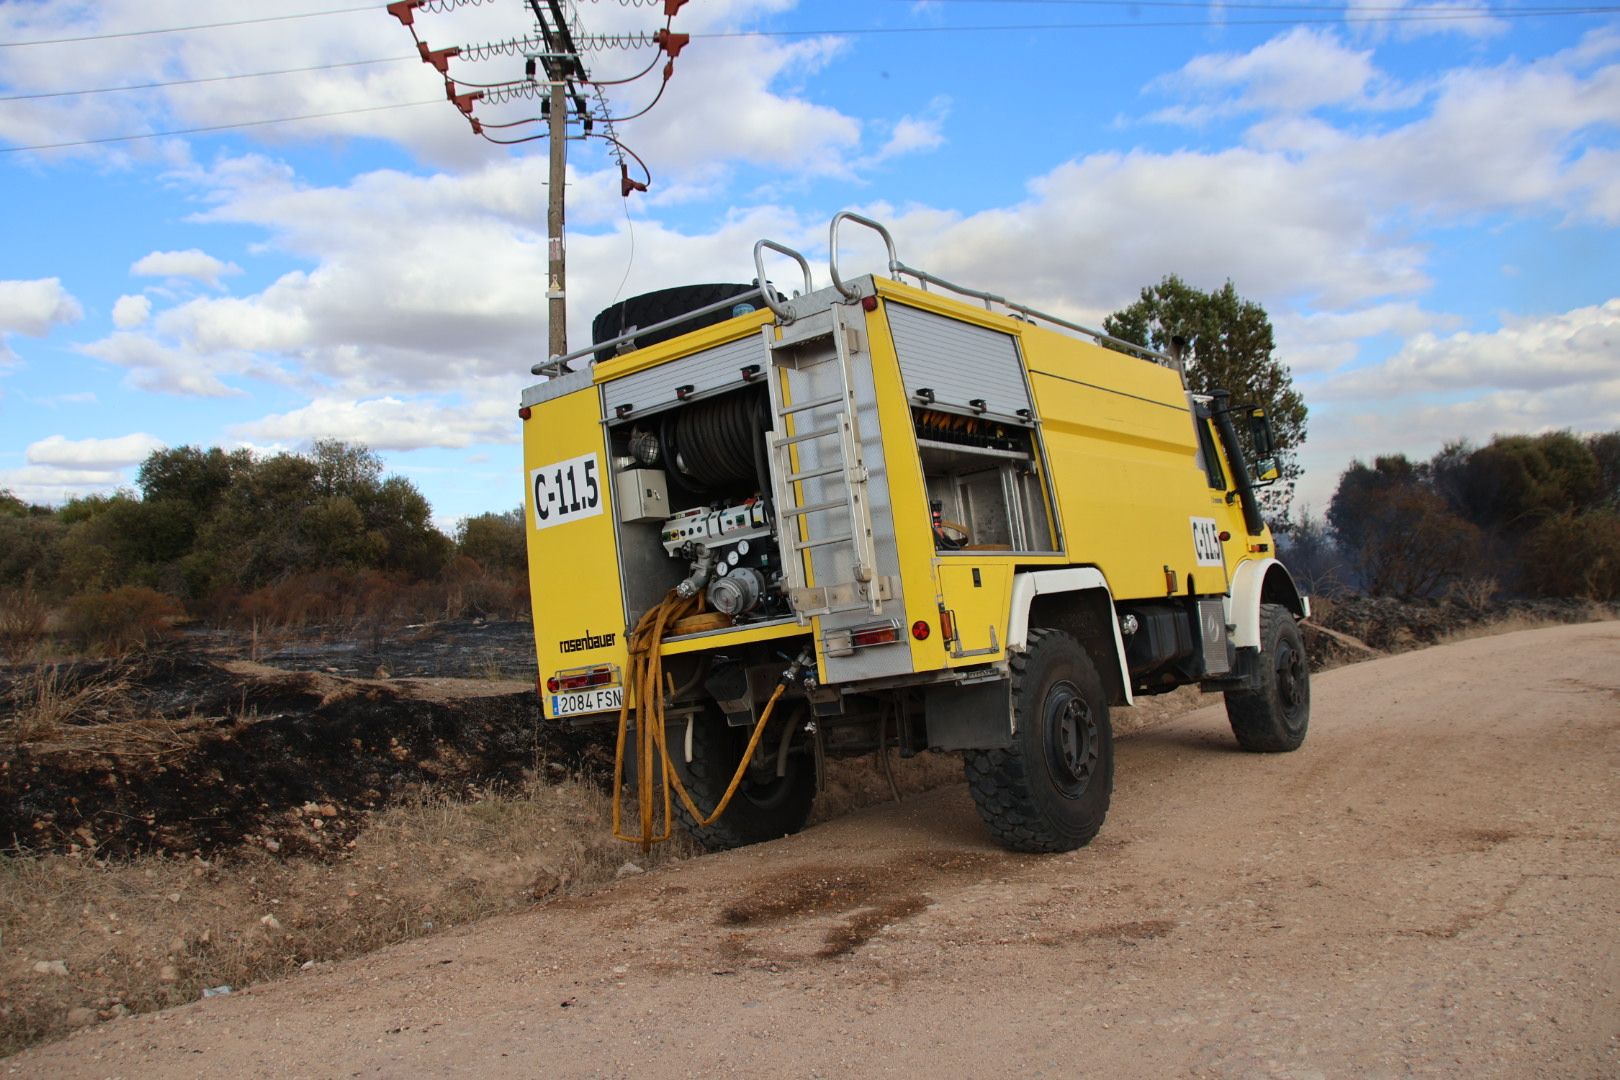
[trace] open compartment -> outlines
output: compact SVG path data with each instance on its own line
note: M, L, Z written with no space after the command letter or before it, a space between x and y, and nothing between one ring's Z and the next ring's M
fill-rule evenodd
M1031 428L983 417L960 414L935 408L913 408L919 454L928 495L936 552L1017 552L1048 553L1057 550L1057 540L1039 466L1035 431Z

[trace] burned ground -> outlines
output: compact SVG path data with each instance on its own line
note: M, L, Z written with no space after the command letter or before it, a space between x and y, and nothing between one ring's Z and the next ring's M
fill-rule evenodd
M214 854L243 842L287 855L331 853L353 838L369 814L423 787L453 795L519 782L536 771L605 781L613 759L610 730L578 731L541 722L532 685L533 649L528 623L461 620L363 640L314 632L273 643L197 636L118 660L0 669L0 846L15 853L92 851L104 858L159 852ZM1315 666L1331 666L1422 646L1504 620L1565 623L1616 614L1581 601L1528 601L1480 605L1452 601L1412 602L1354 597L1319 601L1306 635ZM47 720L24 723L30 710ZM253 653L258 663L228 659Z
M88 850L115 857L158 851L212 853L246 841L289 855L328 852L353 838L367 814L423 786L452 794L520 781L535 769L601 778L609 767L612 747L606 734L541 725L534 691L519 684L469 685L352 679L321 673L289 673L208 656L180 644L115 662L18 669L0 675L0 700L16 736L24 714L46 700L53 718L0 745L0 839L13 853Z

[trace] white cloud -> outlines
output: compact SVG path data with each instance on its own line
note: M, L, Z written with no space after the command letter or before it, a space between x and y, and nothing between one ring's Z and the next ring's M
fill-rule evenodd
M1537 393L1574 386L1612 384L1620 387L1620 297L1597 305L1541 317L1509 317L1500 329L1487 333L1461 332L1442 337L1426 331L1413 336L1395 356L1373 368L1352 372L1323 389L1333 397L1386 397L1486 389Z
M1386 80L1372 62L1372 50L1353 50L1343 45L1334 31L1296 27L1245 53L1215 53L1196 56L1177 72L1155 79L1147 89L1186 93L1205 100L1193 106L1175 106L1154 114L1153 119L1170 122L1197 123L1250 109L1301 114L1328 105L1370 105L1369 91Z
M1312 186L1301 164L1282 155L1234 148L1220 153L1100 154L1060 166L1031 183L1031 196L1022 204L959 218L934 211L912 211L894 219L903 259L956 280L967 280L1055 311L1095 319L1130 301L1140 287L1175 272L1199 287L1214 288L1230 277L1241 292L1277 308L1277 300L1307 300L1337 306L1426 288L1421 250L1388 237L1367 207L1336 185Z
M42 339L56 326L75 321L83 317L83 306L62 286L58 277L30 280L0 280L0 370L17 361L6 340L13 333Z
M1350 133L1315 119L1288 117L1265 120L1250 130L1249 141L1256 149L1282 153L1302 162L1301 183L1330 185L1380 213L1432 214L1452 219L1487 213L1563 208L1575 216L1610 224L1620 222L1620 172L1602 170L1604 151L1590 149L1598 132L1620 133L1620 63L1587 69L1595 56L1610 56L1620 48L1620 37L1604 47L1581 47L1527 65L1512 60L1493 68L1458 69L1442 75L1435 84L1433 105L1426 115L1382 132Z
M25 456L29 464L64 469L101 472L120 469L141 462L154 451L166 446L163 441L145 433L136 433L116 438L91 438L71 440L61 435L53 435L28 445Z
M130 384L144 390L189 396L224 397L242 393L223 382L212 368L239 372L249 365L243 358L204 357L191 350L167 346L146 335L129 332L120 332L80 347L80 351L95 358L130 369Z
M1327 372L1353 361L1358 355L1361 343L1368 338L1391 336L1403 338L1430 330L1456 327L1458 317L1425 311L1414 301L1398 301L1343 311L1303 312L1283 309L1272 315L1279 356L1285 359L1295 374Z
M1435 2L1406 4L1399 0L1351 0L1346 12L1360 35L1377 41L1391 35L1404 41L1430 36L1450 34L1479 39L1498 36L1507 32L1510 26L1506 20L1491 17L1491 8L1481 0L1439 0Z
M131 273L138 276L191 279L215 288L221 288L219 277L241 273L240 267L211 256L199 249L194 248L181 251L155 251L136 261L131 267Z
M950 109L950 99L938 95L929 104L928 108L920 115L906 115L894 124L884 145L863 162L863 167L908 154L931 151L944 144L943 126Z
M1351 457L1395 453L1426 459L1450 441L1465 439L1479 445L1498 433L1532 433L1564 429L1587 433L1620 429L1620 298L1600 304L1538 317L1510 318L1495 332L1417 333L1397 354L1379 365L1316 384L1311 391L1311 437L1300 460L1308 472L1300 496L1320 508L1325 506L1337 482L1338 472Z
M310 68L297 75L170 86L136 95L95 95L0 103L0 138L22 146L306 115L342 113L254 129L261 143L340 139L381 139L400 144L418 158L454 170L507 159L509 152L475 137L463 115L445 100L442 76L414 56L410 33L379 6L328 17L217 28L206 33L109 38L74 54L81 64L63 65L58 50L11 50L4 82L19 92L224 76L275 68ZM763 164L840 175L860 153L863 125L853 117L812 100L799 88L845 46L826 36L788 42L762 37L711 37L694 40L680 56L661 102L645 119L626 121L619 129L664 178L732 162ZM117 33L195 22L195 5L185 0L103 0L99 4L0 5L0 41ZM440 14L418 9L414 20L423 40L433 47L506 39L533 32L532 19L520 4L483 4ZM706 0L682 10L676 29L690 33L740 30L793 5L791 1ZM649 33L663 24L661 12L642 5L600 4L578 12L587 33ZM453 60L450 74L475 83L522 77L522 57L501 57L486 63ZM632 75L647 64L648 51L602 50L590 54L592 75L605 80ZM661 61L646 79L606 90L615 116L640 111L658 91ZM154 140L54 151L50 154L145 158L171 151ZM477 102L475 114L488 123L538 117L537 101L522 100L503 106ZM208 6L210 22L262 18L262 7L248 0L216 0ZM355 66L356 57L398 60ZM536 129L525 126L501 134L523 134Z
M300 443L329 438L360 442L376 450L410 450L431 447L460 448L479 443L516 441L519 431L516 407L505 393L498 397L469 402L420 398L406 400L393 397L358 400L319 399L300 409L233 426L229 431L238 437Z
M10 491L25 502L41 505L58 504L74 497L106 491L118 487L123 481L122 473L114 470L65 469L52 466L29 465L21 468L0 469L0 487Z
M112 310L112 318L116 327L123 330L135 329L145 324L150 317L152 305L150 298L144 295L123 295L118 298Z

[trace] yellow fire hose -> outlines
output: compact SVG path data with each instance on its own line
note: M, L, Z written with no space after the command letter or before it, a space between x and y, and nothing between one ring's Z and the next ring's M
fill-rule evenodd
M665 729L665 696L661 647L668 628L702 609L702 593L683 598L672 589L662 601L642 615L630 637L628 690L634 690L637 743L635 788L640 820L640 835L626 834L622 827L622 798L624 782L624 759L628 736L631 695L627 692L621 705L616 746L612 815L613 836L617 839L640 844L645 852L653 843L667 841L673 834L672 787L699 828L711 825L723 815L740 786L775 707L786 688L786 681L777 686L758 719L736 771L714 810L706 815L700 812L672 764ZM655 831L654 780L662 785L662 831ZM654 777L654 751L658 752L659 777Z

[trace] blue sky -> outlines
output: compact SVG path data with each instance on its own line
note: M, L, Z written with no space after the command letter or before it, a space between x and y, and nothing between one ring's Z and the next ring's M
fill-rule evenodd
M1320 511L1349 460L1513 431L1620 429L1620 8L1569 17L1475 3L1243 4L1069 2L690 0L673 25L693 35L658 106L617 130L652 170L652 190L624 201L603 143L569 143L569 342L583 346L593 314L616 297L687 282L750 279L752 242L765 235L806 251L825 284L826 220L849 207L890 222L906 262L1070 316L1094 322L1170 272L1211 289L1226 279L1266 307L1311 414L1300 499ZM125 486L152 448L186 444L296 449L325 436L366 442L429 496L441 524L520 501L517 397L545 348L545 142L498 148L475 137L384 6L313 0L271 9L245 2L2 0L0 17L0 486L39 503ZM531 29L520 0L419 10L416 27L432 47L509 38ZM576 3L581 34L648 32L662 25L661 4ZM633 74L652 54L622 49L586 52L595 78ZM453 63L457 79L489 83L521 75L521 60ZM641 108L657 87L653 79L604 91L618 116ZM120 137L328 113L319 119L129 140ZM851 233L842 261L877 270L877 252ZM525 119L533 103L477 106L483 120ZM309 12L311 17L144 33Z

